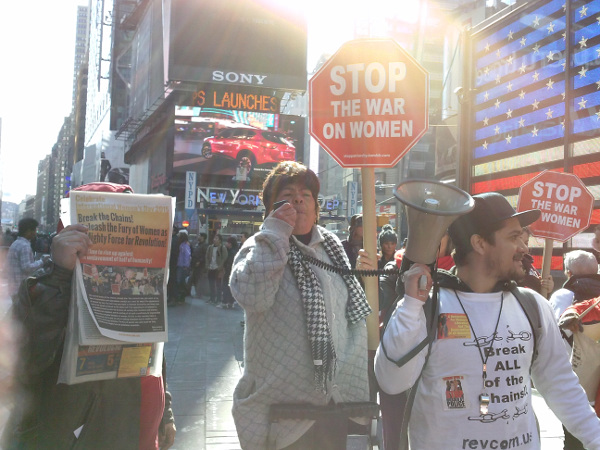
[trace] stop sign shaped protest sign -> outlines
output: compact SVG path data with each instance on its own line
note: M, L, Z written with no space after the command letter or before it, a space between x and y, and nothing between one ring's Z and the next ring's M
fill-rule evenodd
M309 87L310 134L343 167L393 167L424 134L428 128L429 75L422 66L392 39L361 39L347 42L330 58L310 80Z
M519 193L518 210L540 209L542 213L540 219L529 226L534 236L557 240L563 242L589 226L594 202L594 198L582 181L574 174L549 171L544 171L531 180L522 185Z

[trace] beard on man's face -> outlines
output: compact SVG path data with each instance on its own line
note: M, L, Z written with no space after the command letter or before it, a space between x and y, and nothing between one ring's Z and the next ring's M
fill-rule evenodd
M521 270L516 270L515 273L514 281L519 282L523 281L526 277L527 276L528 270L523 263L523 259L520 259L522 264L521 266Z
M494 255L492 255L485 261L485 265L489 273L494 273L499 281L505 281L512 280L518 283L524 280L527 274L526 266L523 263L523 254L516 254L513 258L510 266L502 267L500 263Z

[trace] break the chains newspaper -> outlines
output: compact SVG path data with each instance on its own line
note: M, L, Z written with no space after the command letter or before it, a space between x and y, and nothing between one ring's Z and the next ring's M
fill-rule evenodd
M168 338L167 303L166 299L174 204L173 197L157 195L120 194L100 192L73 191L61 207L64 213L63 224L76 223L85 225L93 244L86 255L81 257L76 265L67 333L59 377L59 381L67 384L134 376L161 375L163 344Z

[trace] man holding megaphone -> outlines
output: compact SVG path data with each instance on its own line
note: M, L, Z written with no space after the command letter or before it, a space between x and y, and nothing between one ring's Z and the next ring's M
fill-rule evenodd
M415 263L402 274L405 292L388 324L375 358L375 373L381 389L389 394L397 394L414 387L414 404L408 429L411 450L507 448L540 449L540 438L533 409L531 389L532 382L564 425L589 449L600 449L600 421L591 408L566 355L550 305L542 296L528 289L517 289L513 281L523 277L523 257L528 251L522 237L522 228L540 218L539 209L517 213L503 196L495 192L474 196L474 208L454 221L447 229L455 246L456 275L440 271L433 278L430 264ZM435 284L433 299L428 302L437 306L429 328L424 306ZM359 261L363 269L374 263L364 251ZM416 356L400 361L423 343ZM532 304L536 314L529 312ZM522 297L529 297L529 302L524 302Z

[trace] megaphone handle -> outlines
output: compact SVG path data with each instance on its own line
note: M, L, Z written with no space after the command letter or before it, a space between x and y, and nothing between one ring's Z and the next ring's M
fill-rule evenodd
M405 256L402 261L400 269L401 274L409 269L410 267L414 262L409 259ZM426 290L427 288L427 277L426 275L422 275L419 279L418 284L418 289L421 290ZM430 265L432 272L432 274L435 269L435 263Z

